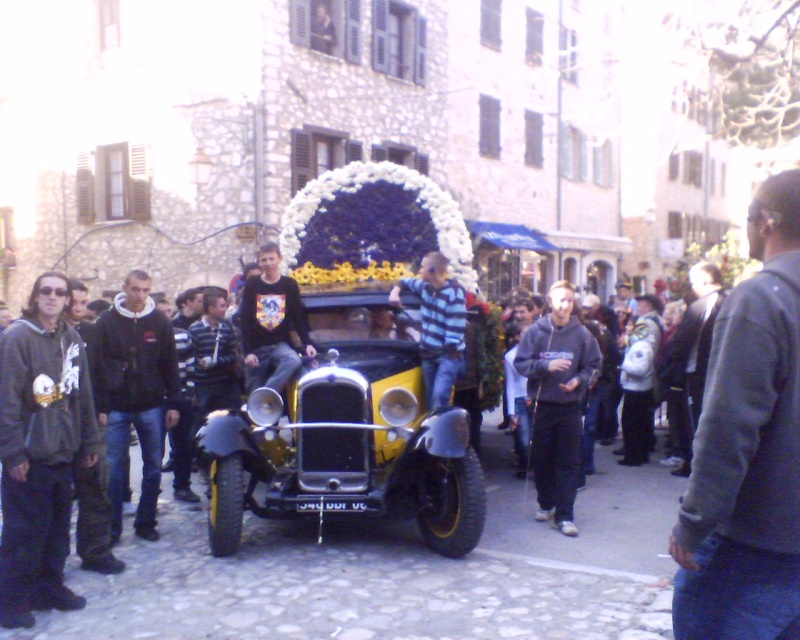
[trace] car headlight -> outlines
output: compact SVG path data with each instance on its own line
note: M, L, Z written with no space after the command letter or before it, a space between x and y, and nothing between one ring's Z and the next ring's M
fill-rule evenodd
M418 415L419 407L418 401L412 393L406 389L400 387L396 387L386 391L381 398L379 404L379 412L383 419L391 426L396 427L408 425L416 419Z
M260 426L272 426L279 420L283 413L283 401L280 395L273 389L266 387L262 387L257 389L250 394L247 401L247 411L248 415L253 422Z

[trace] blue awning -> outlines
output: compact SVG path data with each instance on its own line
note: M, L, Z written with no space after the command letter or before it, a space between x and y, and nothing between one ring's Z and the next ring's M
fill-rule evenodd
M533 251L562 251L559 247L554 245L539 234L522 225L516 225L499 223L465 220L468 230L481 239L502 248L515 249L521 249Z

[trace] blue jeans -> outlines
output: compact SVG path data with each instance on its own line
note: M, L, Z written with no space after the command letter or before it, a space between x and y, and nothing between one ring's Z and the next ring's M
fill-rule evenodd
M429 411L450 406L455 381L462 367L463 358L455 359L444 356L421 359L423 378L426 396L427 407Z
M162 423L162 459L164 450L164 440L168 434L171 450L170 458L173 462L173 487L175 491L191 488L191 472L194 455L194 413L191 399L182 399L177 406L180 416L178 424L168 431Z
M696 551L695 558L701 569L696 571L679 570L674 580L673 620L675 640L789 640L798 638L796 632L800 627L800 555L779 553L762 550L727 539L717 534L711 534Z
M531 446L531 426L529 410L527 406L525 397L519 397L514 399L514 405L513 409L514 415L518 417L519 421L518 425L513 434L514 438L515 452L518 457L519 468L526 471L529 467L529 454Z
M161 406L147 410L138 412L110 411L106 430L109 470L109 495L112 505L112 520L111 529L112 539L120 537L122 529L122 509L124 494L128 484L128 474L130 439L129 425L133 423L139 439L143 457L143 471L141 495L133 527L155 527L158 496L160 492L161 476L161 463L163 455L162 433L164 414Z

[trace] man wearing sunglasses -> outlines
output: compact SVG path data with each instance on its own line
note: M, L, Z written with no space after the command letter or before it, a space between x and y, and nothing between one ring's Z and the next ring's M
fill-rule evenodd
M87 355L80 335L65 323L61 315L70 298L71 286L65 275L57 272L46 272L37 278L22 318L7 328L0 342L0 369L4 374L0 383L0 395L3 399L0 415L0 448L3 527L0 545L0 625L4 628L29 628L36 625L32 610L76 610L86 607L86 599L75 594L64 585L64 569L70 546L70 520L72 500L72 460L85 467L94 467L103 448L95 414Z
M703 409L695 439L692 471L670 542L670 553L681 567L675 578L673 621L676 640L718 639L723 640L794 640L800 635L800 379L800 170L789 170L766 179L750 209L747 228L751 257L764 262L764 270L734 288L720 311L714 328Z

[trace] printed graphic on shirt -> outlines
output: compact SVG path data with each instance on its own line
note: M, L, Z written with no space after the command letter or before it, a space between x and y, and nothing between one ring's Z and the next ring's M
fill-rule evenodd
M570 352L542 351L540 354L540 359L548 361L560 359L574 360L574 353Z
M284 295L277 295L267 294L258 296L257 303L256 316L261 326L270 331L278 327L285 319L286 299Z
M79 347L78 343L72 343L64 354L61 379L59 383L55 383L50 377L45 374L38 375L33 382L33 389L34 399L37 404L45 408L61 400L73 390L79 388L79 365L73 364L73 360L79 356Z

